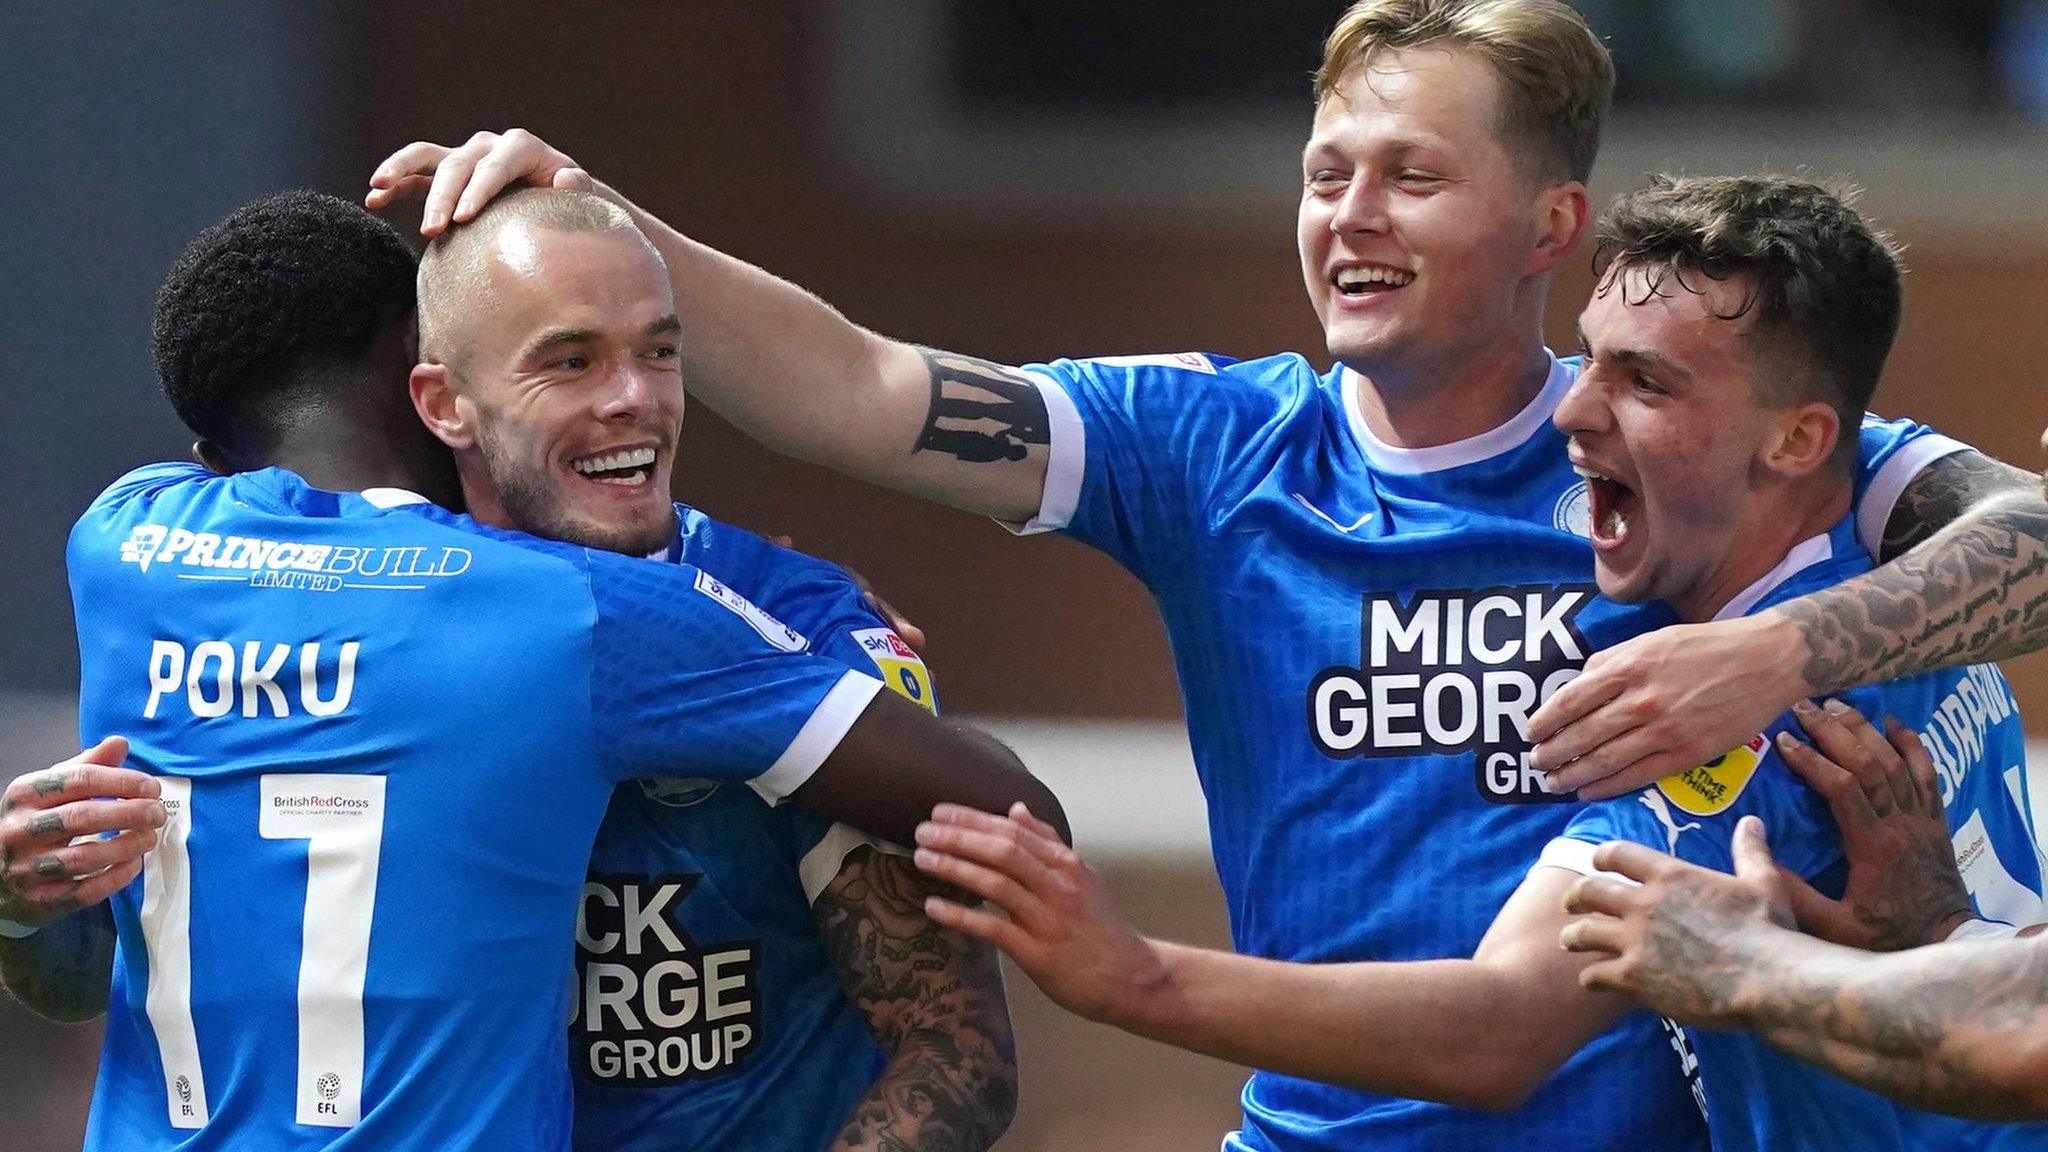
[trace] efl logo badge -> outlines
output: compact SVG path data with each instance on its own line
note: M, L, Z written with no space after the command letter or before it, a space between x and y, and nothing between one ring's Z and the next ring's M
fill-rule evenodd
M699 571L695 581L696 589L737 615L773 646L787 652L801 652L808 648L809 642L802 634L784 624L731 588L705 572Z
M1744 745L1708 763L1665 778L1658 782L1657 789L1677 808L1690 815L1711 816L1727 810L1741 794L1761 764L1768 746L1766 737L1760 734Z
M928 669L916 652L891 629L885 627L853 631L852 636L875 664L888 687L929 711L936 713L936 705Z

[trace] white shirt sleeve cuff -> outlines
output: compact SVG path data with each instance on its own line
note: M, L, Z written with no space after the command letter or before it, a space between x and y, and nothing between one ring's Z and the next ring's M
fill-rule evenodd
M834 823L826 834L799 862L798 873L807 903L814 903L837 876L848 856L864 845L873 847L877 852L908 857L909 851L892 843L869 836L848 825Z
M2020 931L2019 927L2002 922L1979 919L1971 919L1962 923L1946 938L1946 942L1958 942L1978 940L2014 939Z
M1906 487L1924 470L1939 459L1969 449L1969 445L1944 435L1930 434L1913 440L1902 446L1887 459L1873 478L1856 510L1856 527L1859 540L1873 560L1879 559L1887 523Z
M1034 372L1029 374L1039 391L1047 409L1050 445L1047 471L1038 514L1022 525L1007 521L997 521L1016 535L1031 535L1060 530L1070 523L1078 505L1086 458L1085 428L1074 403L1062 385L1051 376Z
M828 692L782 754L767 770L749 780L748 784L762 799L772 805L779 804L807 781L830 754L884 686L880 680L855 671L847 671Z
M1557 837L1547 843L1532 869L1547 867L1558 868L1583 876L1599 875L1620 881L1631 886L1639 886L1639 882L1620 874L1596 868L1593 861L1594 854L1600 845L1567 837Z

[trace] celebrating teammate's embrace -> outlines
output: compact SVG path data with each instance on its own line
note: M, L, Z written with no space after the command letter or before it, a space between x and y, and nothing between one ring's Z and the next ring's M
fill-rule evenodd
M1543 846L1565 829L1576 809L1549 790L1529 733L1592 653L1672 620L1665 609L1619 607L1594 595L1589 532L1616 542L1640 507L1574 474L1553 417L1582 370L1541 343L1547 287L1591 220L1586 191L1613 80L1607 51L1571 8L1554 0L1363 0L1345 13L1327 44L1304 166L1298 238L1305 284L1337 366L1320 374L1298 355L1239 361L1201 353L1051 362L1020 369L897 342L860 328L808 293L635 212L676 283L687 379L695 395L772 448L1037 531L1062 530L1113 555L1154 593L1172 645L1237 949L1277 961L1386 961L1470 957ZM1916 425L1839 418L1856 549L1927 540L1908 565L1895 563L1748 616L1691 625L1676 659L1607 661L1601 683L1652 673L1650 688L1576 697L1585 725L1548 718L1549 750L1636 786L1745 744L1804 694L1923 670L1897 641L1926 634L1945 660L2003 654L2032 624L1983 606L2048 596L2048 548L2031 532L2048 511L2033 480ZM1526 1091L1523 1106L1497 1116L1259 1071L1229 1148L1573 1146L1583 1148L1700 1147L1705 1133L1662 1029L1636 1014L1568 1060L1584 1035L1549 1034L1529 1068L1565 1061L1548 1081L1484 1075L1455 1086L1429 1061L1397 1058L1383 1087L1498 1105ZM627 204L563 153L516 131L399 150L373 174L370 204L423 193L430 235L516 184L585 186ZM1473 1037L1544 1006L1487 1001L1503 1011L1473 1014L1460 1053L1509 1059ZM1531 969L1570 975L1553 939L1529 935ZM1638 722L1674 699L1702 723ZM1827 522L1829 554L1841 564L1848 542ZM1943 584L1945 571L1971 572L1969 593ZM1870 595L1900 605L1876 621Z

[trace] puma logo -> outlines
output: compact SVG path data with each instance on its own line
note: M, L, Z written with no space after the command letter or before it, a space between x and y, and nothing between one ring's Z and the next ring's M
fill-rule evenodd
M1678 824L1666 798L1659 792L1653 789L1639 794L1639 800L1665 828L1667 840L1667 852L1675 856L1677 842L1683 832L1700 828L1701 824L1696 821Z

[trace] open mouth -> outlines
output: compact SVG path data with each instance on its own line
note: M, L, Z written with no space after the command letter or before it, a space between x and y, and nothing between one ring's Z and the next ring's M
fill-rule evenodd
M1626 542L1633 523L1638 523L1642 497L1626 484L1585 466L1573 463L1573 470L1586 481L1590 500L1592 542L1599 549L1617 548Z
M1355 265L1337 268L1330 281L1342 296L1355 298L1387 293L1406 286L1415 280L1414 272L1378 265Z
M570 467L579 474L596 482L618 487L633 488L647 484L652 477L658 451L652 446L642 446L589 455L570 461Z

